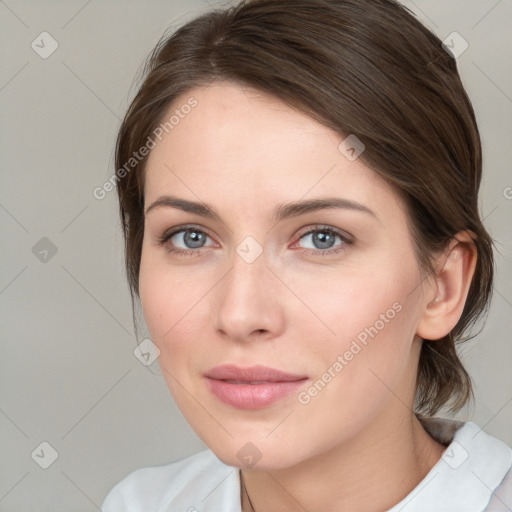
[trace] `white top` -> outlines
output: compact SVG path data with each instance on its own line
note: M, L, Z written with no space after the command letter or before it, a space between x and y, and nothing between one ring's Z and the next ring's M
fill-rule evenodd
M387 512L512 512L512 448L481 430L475 423L419 417L426 431L439 442L449 445L438 462L412 492ZM241 512L239 469L224 464L210 450L206 450L169 465L138 469L127 476L110 491L102 505L102 512Z

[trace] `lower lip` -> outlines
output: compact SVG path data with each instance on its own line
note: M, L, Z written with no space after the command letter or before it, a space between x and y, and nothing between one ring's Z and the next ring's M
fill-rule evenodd
M272 382L260 384L235 384L220 380L206 378L211 392L218 398L225 403L234 407L242 409L259 409L268 406L285 397L295 392L303 385L306 379L296 381L278 382Z

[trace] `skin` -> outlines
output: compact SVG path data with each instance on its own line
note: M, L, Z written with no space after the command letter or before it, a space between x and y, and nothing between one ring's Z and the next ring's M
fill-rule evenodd
M397 193L359 158L350 162L337 147L346 138L270 96L225 82L188 91L172 104L170 113L194 96L199 105L153 148L146 167L145 208L165 194L207 203L217 210L221 220L211 219L170 207L154 207L146 215L139 285L143 313L154 343L160 348L159 363L170 390L184 416L201 439L225 464L243 468L246 486L255 510L295 511L302 507L310 512L354 510L382 511L399 502L417 485L440 458L445 447L431 439L412 412L421 338L437 339L449 332L460 318L477 258L467 233L460 233L445 253L436 256L437 274L430 279L422 279L408 228L405 208ZM301 390L307 390L351 345L352 341L397 302L402 308L307 405L302 405L294 394L261 410L240 410L223 403L209 392L202 374L223 362L246 366L260 364L309 377ZM375 214L347 209L326 209L274 222L272 212L278 204L328 196L342 198L362 204ZM342 248L337 254L324 255L312 235L302 236L310 229L327 226L350 235L351 245L336 236L332 248ZM164 244L158 240L165 232L188 223L208 234L200 252L184 240L183 231ZM264 251L250 264L236 253L237 246L250 235ZM261 456L256 465L246 469L236 453L248 442L254 443ZM172 247L190 250L191 256L169 252ZM244 497L243 511L251 510Z

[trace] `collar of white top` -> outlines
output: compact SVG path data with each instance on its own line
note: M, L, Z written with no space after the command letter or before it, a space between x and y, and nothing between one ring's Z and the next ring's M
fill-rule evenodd
M483 511L489 502L495 489L499 486L505 475L512 465L512 449L498 439L487 434L473 422L461 422L436 418L418 418L431 436L444 443L448 437L452 439L441 458L421 482L403 500L393 507L387 512L454 512Z

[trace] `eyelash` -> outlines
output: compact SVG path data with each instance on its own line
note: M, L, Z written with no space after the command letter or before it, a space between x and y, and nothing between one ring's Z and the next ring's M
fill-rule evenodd
M336 235L340 238L343 243L333 248L324 250L318 249L303 249L307 252L312 252L318 255L325 256L333 255L341 252L345 250L347 245L352 245L354 242L341 232L332 227L319 225L314 227L303 233L299 236L299 240L310 234L318 232L325 232ZM194 226L182 226L158 238L158 242L160 245L164 245L175 235L182 232L193 231L209 236L205 231ZM170 253L178 254L191 257L194 256L200 256L203 252L205 248L189 249L184 249L173 247L167 247L167 251Z

